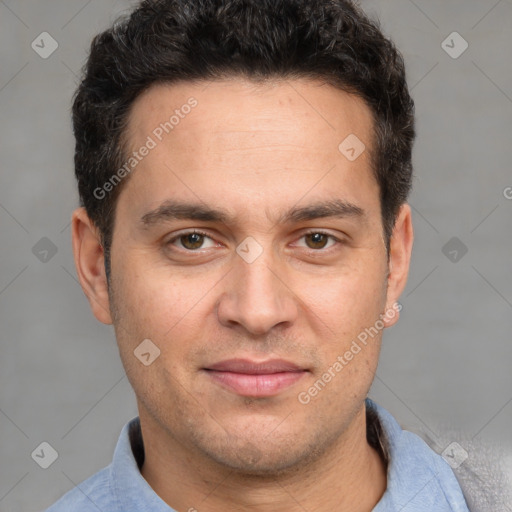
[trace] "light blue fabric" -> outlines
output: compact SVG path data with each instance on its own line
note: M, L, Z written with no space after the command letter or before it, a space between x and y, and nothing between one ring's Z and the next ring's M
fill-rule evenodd
M387 439L390 458L387 474L387 490L374 508L372 512L469 512L459 484L451 468L445 460L428 446L420 437L413 433L402 429L390 413L374 402L368 400L365 406L375 408Z
M469 512L459 485L450 467L443 458L430 449L425 442L416 435L401 428L391 414L371 400L367 399L366 406L376 411L387 439L389 454L387 490L372 512ZM112 463L69 492L45 512L175 512L157 496L140 473L132 449L130 438L137 439L138 417L123 427L114 455Z

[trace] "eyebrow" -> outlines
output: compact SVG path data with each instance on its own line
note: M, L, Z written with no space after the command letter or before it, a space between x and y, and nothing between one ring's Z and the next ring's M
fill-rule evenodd
M174 220L195 220L209 222L216 222L228 224L234 222L234 218L227 210L208 207L200 203L191 203L172 200L166 200L158 207L144 214L141 218L142 225L147 228L159 223ZM345 200L336 199L314 203L306 206L293 208L279 216L276 222L281 224L312 220L320 218L358 218L364 219L367 213L360 207Z

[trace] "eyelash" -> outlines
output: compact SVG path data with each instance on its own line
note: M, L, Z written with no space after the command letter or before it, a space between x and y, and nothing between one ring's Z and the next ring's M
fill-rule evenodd
M191 230L182 232L176 235L172 238L167 241L166 245L171 245L182 237L193 234L197 234L208 238L213 240L208 233L198 230ZM342 241L333 235L324 231L320 230L312 229L302 234L300 238L303 238L308 235L314 234L318 234L323 235L336 242L338 246ZM326 252L330 251L334 246L329 247L331 248L323 249L314 249L306 248L306 250L313 253ZM200 253L201 249L192 250L184 248L180 250L190 253Z

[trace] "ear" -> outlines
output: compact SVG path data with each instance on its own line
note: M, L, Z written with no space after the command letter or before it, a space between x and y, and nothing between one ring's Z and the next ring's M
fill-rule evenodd
M390 311L388 315L384 315L383 319L386 327L390 327L398 321L399 315L399 310L396 304L406 285L410 264L413 242L413 230L411 213L411 209L409 205L405 203L400 208L395 224L390 242L389 268L388 271L386 311Z
M75 264L79 280L83 290L89 301L94 316L101 322L107 324L112 324L106 276L104 262L104 254L98 230L87 214L85 208L78 208L72 214L72 241Z

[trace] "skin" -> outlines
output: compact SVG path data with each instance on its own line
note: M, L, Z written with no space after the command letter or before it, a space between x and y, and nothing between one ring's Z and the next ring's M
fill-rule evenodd
M306 405L297 400L300 392L307 391L350 347L353 340L393 307L405 287L413 241L410 206L402 205L393 231L389 259L384 244L378 187L370 168L373 123L370 110L361 99L320 82L301 80L256 84L237 78L222 81L153 86L134 102L126 135L130 148L138 149L161 122L193 96L199 104L142 160L123 185L117 205L111 254L112 270L109 293L99 233L82 208L74 211L72 225L74 255L79 279L98 321L114 325L122 361L137 398L146 453L142 474L158 495L176 510L221 511L227 510L276 511L372 510L386 489L386 466L366 440L365 401L377 367L382 330ZM214 381L204 367L235 357L257 360L286 359L307 370L298 382L272 396L255 398L239 395ZM146 225L140 219L170 199L225 209L229 217L225 222L160 218ZM279 216L293 208L337 199L357 205L365 214L278 222ZM351 163L337 148L349 134L355 134L367 146L362 155ZM135 348L147 337L160 349L160 356L147 367L134 356ZM235 250L249 235L257 241L263 253L249 264ZM193 240L175 237L196 228L209 236ZM334 238L305 236L310 229L326 233ZM399 312L383 320L386 328L398 321Z

